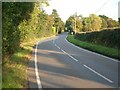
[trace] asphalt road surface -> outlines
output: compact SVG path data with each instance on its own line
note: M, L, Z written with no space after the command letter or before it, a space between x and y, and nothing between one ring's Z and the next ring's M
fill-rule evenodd
M36 46L35 46L32 54L32 58L29 64L28 72L29 88L109 88L118 87L118 61L115 59L114 59L98 54L92 52L78 47L70 43L66 40L67 33L64 33L60 35L59 36L42 41L36 44Z

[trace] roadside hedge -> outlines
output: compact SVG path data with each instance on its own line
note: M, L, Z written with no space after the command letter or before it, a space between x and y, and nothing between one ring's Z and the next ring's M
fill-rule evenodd
M81 40L82 41L86 41L92 43L101 45L114 48L120 49L120 28L115 28L117 29L107 29L100 31L91 32L81 33L76 33L75 38Z

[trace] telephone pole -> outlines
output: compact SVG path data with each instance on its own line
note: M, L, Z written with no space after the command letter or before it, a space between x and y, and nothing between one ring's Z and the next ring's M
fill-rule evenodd
M75 35L76 33L76 23L77 11L74 16L74 21L75 19L74 23L75 21L74 27Z

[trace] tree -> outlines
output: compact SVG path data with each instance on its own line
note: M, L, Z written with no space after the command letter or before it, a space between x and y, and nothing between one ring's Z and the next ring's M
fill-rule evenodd
M99 17L94 14L92 14L88 17L90 17L90 19L92 31L100 30L102 21L100 17Z
M101 29L109 27L108 26L107 21L103 18L101 18L102 22L101 27Z
M83 22L83 31L86 31L84 32L88 31L92 31L90 18L88 17L84 17L83 20L82 24Z
M108 28L110 28L114 27L114 24L112 18L109 18L108 20L107 18Z
M104 15L99 15L99 17L103 18L106 22L107 20L108 19L110 18Z
M76 19L76 31L78 32L82 31L83 26L82 21L82 16L77 16Z
M5 55L9 55L15 53L13 52L17 51L20 45L20 41L21 37L20 35L21 31L19 30L18 25L25 20L26 20L30 19L30 15L28 15L32 12L34 5L34 3L28 3L20 2L22 3L14 2L16 3L12 2L4 2L2 6L2 13L3 11L2 15L3 13L2 18L3 22L1 23L3 23L2 28L3 28L2 35L3 35L2 40L3 44L2 45L3 50L2 48L3 60L5 56Z
M117 27L119 26L119 22L115 20L113 20L113 19L108 17L104 15L100 15L98 16L102 18L102 23L103 21L102 26L102 28L106 28L106 25L108 28ZM107 22L107 25L106 24Z
M59 16L57 12L57 10L53 9L52 14L54 21L54 26L56 29L56 30L57 33L61 33L64 28L64 24L60 17Z
M86 31L93 31L100 30L102 22L101 18L94 14L90 14L89 17L84 17L82 22L83 24L83 29L81 30Z
M54 34L53 28L53 24L54 20L51 16L45 13L43 9L42 11L42 4L47 3L47 2L40 3L36 2L37 3L31 2L20 2L22 3L14 2L3 2L2 9L3 14L2 17L3 22L2 29L3 27L2 35L3 33L2 42L3 42L2 46L3 50L2 48L3 60L6 55L8 55L7 56L12 54L20 48L21 43L25 42L26 41L34 40L34 38L39 38L49 36ZM58 21L62 23L61 26L61 27L65 24L63 24L61 19Z
M65 26L67 29L68 30L73 31L74 29L74 23L75 25L74 21L74 17L72 16L70 16L66 21Z
M77 16L77 15L73 15L69 17L66 21L65 27L67 27L68 30L73 31L74 29L76 29L76 32L79 32L82 31L82 28L83 28L83 24L82 24L82 16L80 15ZM76 25L75 25L76 24ZM76 27L75 27L76 26Z
M54 18L58 18L59 16L56 9L53 9L52 12L52 14Z

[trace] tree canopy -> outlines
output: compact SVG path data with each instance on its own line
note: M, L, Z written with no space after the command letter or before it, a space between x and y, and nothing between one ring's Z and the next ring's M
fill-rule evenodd
M61 33L64 28L64 23L59 16L56 9L53 9L52 14L54 21L54 27L56 28L56 32Z
M105 28L109 28L118 27L120 26L119 22L108 17L104 15L100 15L98 16L94 14L90 14L89 17L82 17L81 15L75 16L76 15L71 15L66 21L65 26L68 30L73 31L75 30L75 27L77 32L84 31L96 31L101 30Z
M42 3L36 2L3 2L2 9L3 14L2 16L3 24L2 29L3 27L3 33L2 31L3 36L2 39L3 43L2 47L3 46L2 52L3 54L3 58L7 55L13 54L16 50L17 51L20 46L22 42L33 40L36 38L47 37L47 36L56 35L58 32L58 30L62 30L64 28L64 24L63 22L57 13L57 11L55 10L53 10L53 14L51 15L46 14L42 7L43 4L48 4L47 0L46 2L40 2ZM56 27L57 29L53 28ZM55 31L56 29L57 31L57 32ZM55 18L52 17L54 16Z

